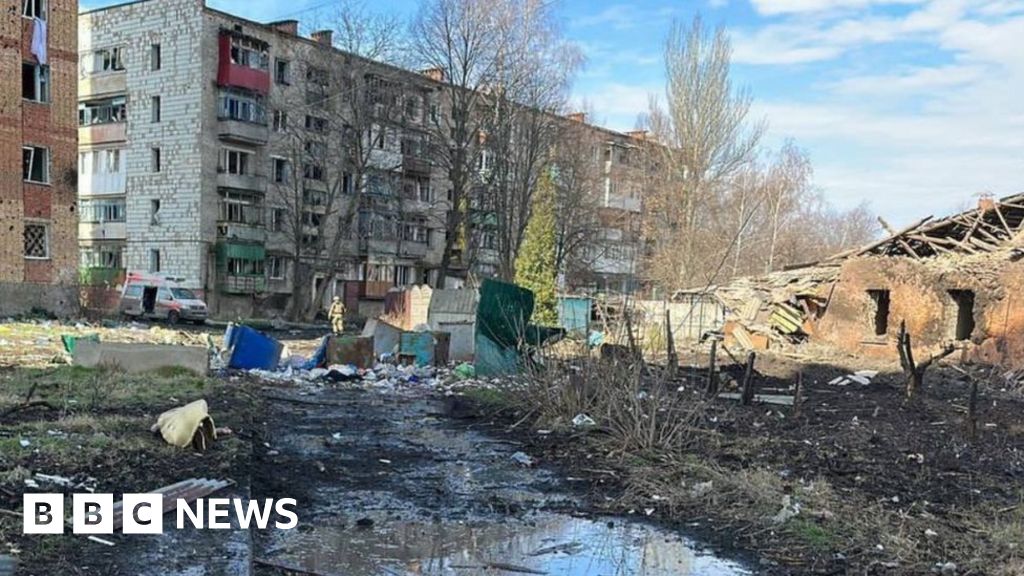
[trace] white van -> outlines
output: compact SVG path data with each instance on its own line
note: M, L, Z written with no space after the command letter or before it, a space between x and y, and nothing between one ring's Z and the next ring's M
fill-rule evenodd
M207 305L192 290L178 286L183 279L153 274L129 273L126 277L119 306L119 314L129 317L159 320L165 320L171 325L185 320L203 325L208 317Z

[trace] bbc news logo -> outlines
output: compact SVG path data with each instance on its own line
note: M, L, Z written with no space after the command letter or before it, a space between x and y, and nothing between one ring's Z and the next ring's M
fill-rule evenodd
M251 525L260 530L272 526L278 529L294 529L299 520L294 510L297 501L291 498L243 501L237 498L200 498L192 505L182 498L176 501L176 528L180 530L188 526L200 529L231 529L232 512L239 528L249 529ZM116 511L112 494L88 494L72 494L72 533L77 534L113 534ZM121 532L125 534L162 534L164 529L164 495L151 493L123 494ZM63 534L65 529L64 508L65 504L64 495L59 493L25 493L23 500L23 534Z

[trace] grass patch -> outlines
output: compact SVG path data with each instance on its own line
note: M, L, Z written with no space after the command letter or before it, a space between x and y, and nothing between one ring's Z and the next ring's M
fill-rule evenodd
M790 520L786 525L786 529L790 534L810 547L820 551L828 550L833 546L835 539L834 535L823 527L814 521L798 517Z

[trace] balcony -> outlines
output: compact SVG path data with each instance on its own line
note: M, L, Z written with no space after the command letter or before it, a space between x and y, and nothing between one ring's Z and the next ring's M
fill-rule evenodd
M269 132L267 125L263 124L228 118L219 118L218 125L218 135L220 139L247 144L263 145L268 142Z
M219 39L219 62L217 80L218 85L224 87L235 87L247 89L263 94L267 94L270 88L269 59L263 57L267 52L258 53L251 46L240 50L246 53L246 58L257 58L263 60L258 67L237 63L232 60L233 47L232 43L234 34L223 30ZM234 50L239 51L237 45Z
M227 273L219 275L218 280L222 293L229 294L252 294L264 292L266 289L266 278L261 275L232 275Z
M126 229L126 224L123 222L89 222L83 221L79 223L79 230L78 237L82 240L123 240L127 238Z
M385 281L358 281L354 282L349 282L346 284L357 286L354 290L359 298L372 299L384 299L389 290L394 287L394 283ZM347 292L353 288L347 288Z
M429 245L426 243L409 241L407 240L402 242L399 248L399 254L404 257L413 258L424 258L427 254L429 250Z
M247 242L264 243L267 238L267 230L261 225L231 222L218 222L217 227L218 239L225 240Z
M81 146L121 142L126 141L126 122L110 122L106 123L94 124L80 127L78 133L80 147Z
M90 195L113 194L124 194L126 190L126 173L122 171L121 172L88 174L79 174L78 186L80 195L86 196Z
M640 212L641 208L641 202L639 198L627 197L614 194L606 194L605 197L604 207L628 211L631 212Z
M384 240L361 238L359 241L359 249L361 253L368 254L397 254L397 240Z
M261 192L265 192L266 188L266 178L260 175L242 174L233 174L226 172L218 172L217 177L217 186L221 188L228 188L240 190L249 190Z
M89 74L81 78L78 83L78 93L80 98L89 98L102 96L106 96L125 93L127 89L126 80L126 71L119 71Z
M431 174L432 164L429 160L418 156L405 154L407 155L403 155L402 164L403 171L407 174L414 175L421 175L428 176Z
M79 269L79 280L82 285L91 286L103 286L101 285L114 286L123 283L125 276L125 268L83 267Z

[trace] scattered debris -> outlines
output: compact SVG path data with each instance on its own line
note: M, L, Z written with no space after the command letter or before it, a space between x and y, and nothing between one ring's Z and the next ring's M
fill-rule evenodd
M216 437L216 429L205 400L200 399L186 405L166 411L159 416L156 423L151 427L151 431L155 433L159 432L166 442L180 448L184 448L190 445L199 452L205 451Z
M535 460L523 452L519 451L512 454L511 457L513 460L520 464L528 467L533 465Z

